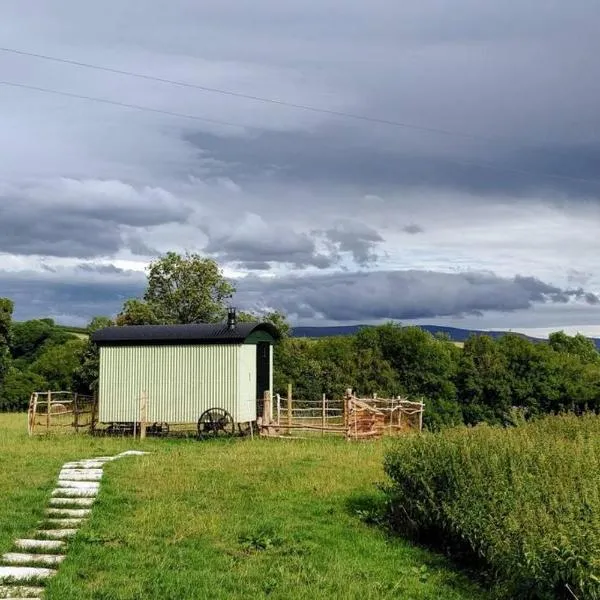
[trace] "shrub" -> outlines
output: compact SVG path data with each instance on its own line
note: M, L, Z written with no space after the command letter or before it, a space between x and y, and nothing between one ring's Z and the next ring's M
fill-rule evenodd
M391 479L387 492L394 526L425 541L446 546L452 552L466 552L473 565L483 565L494 582L498 595L509 598L549 599L554 597L600 599L600 417L591 415L582 417L567 416L549 417L510 429L480 425L476 427L448 429L438 433L416 435L398 440L385 457L385 470Z

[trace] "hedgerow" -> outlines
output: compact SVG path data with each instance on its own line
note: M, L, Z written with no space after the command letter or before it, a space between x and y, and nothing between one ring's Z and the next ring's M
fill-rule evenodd
M582 417L568 416L550 417L509 429L482 425L472 428L458 428L400 439L386 455L384 467L391 480L387 490L393 525L402 532L447 549L483 569L491 579L498 595L505 598L548 599L559 598L600 599L600 417L590 415Z

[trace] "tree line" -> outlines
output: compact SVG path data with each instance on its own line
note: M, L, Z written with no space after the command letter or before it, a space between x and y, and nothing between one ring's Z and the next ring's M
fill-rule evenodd
M483 335L472 336L461 349L443 335L435 336L417 327L403 327L394 323L365 328L351 336L315 339L293 338L285 316L278 312L258 313L240 311L241 321L268 320L278 328L282 336L274 351L274 391L285 395L288 383L293 383L295 398L318 399L323 393L332 398L341 396L350 386L360 395L404 396L425 401L425 425L431 429L463 423L474 424L483 421L496 424L509 424L519 415L527 418L546 413L596 411L600 410L600 355L592 341L580 335L572 337L561 332L553 333L547 343L536 343L516 334L508 334L498 339ZM0 299L0 410L25 410L30 392L49 389L92 393L98 384L98 350L91 341L55 325L51 318L12 323L13 303L7 299ZM117 318L97 317L89 323L87 334L107 325L168 324L223 321L235 289L213 260L194 254L169 253L149 265L147 286L142 298L127 300Z
M284 394L287 381L293 382L296 397L317 399L324 392L330 397L341 397L346 387L353 387L359 395L386 397L401 395L426 402L424 424L434 430L444 426L485 422L492 424L512 424L517 419L567 412L600 412L600 354L592 341L581 335L569 336L562 332L551 333L548 342L535 342L516 334L507 334L497 339L484 335L473 335L460 347L443 335L434 336L418 327L391 323L380 326L364 328L353 336L316 339L289 338L279 345L275 352L275 391Z

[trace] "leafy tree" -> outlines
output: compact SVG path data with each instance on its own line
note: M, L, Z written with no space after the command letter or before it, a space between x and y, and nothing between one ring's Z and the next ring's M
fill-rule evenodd
M247 311L240 311L237 315L238 322L268 322L274 325L278 331L282 339L289 337L291 334L291 327L285 315L278 311L269 312L261 314Z
M396 372L404 392L413 396L437 397L454 401L456 397L456 389L453 381L457 368L460 350L450 342L436 339L428 332L418 327L402 327L392 323L374 328L374 334L367 329L361 331L356 335L361 339L373 335L377 336L382 357L390 362Z
M23 371L29 369L31 365L48 347L61 345L70 340L78 339L77 337L61 328L56 326L52 319L37 319L12 324L11 353L14 360L14 366Z
M569 336L562 331L553 333L549 337L549 344L552 349L563 354L569 354L577 356L585 363L600 364L600 355L593 341L580 334L573 336Z
M117 315L116 322L117 326L142 325L152 325L159 324L159 320L154 311L153 307L145 301L137 299L128 299L125 303L121 312Z
M35 391L43 391L47 389L48 385L45 379L40 375L27 371L23 372L13 367L8 372L5 379L0 396L0 411L23 411L27 410L31 394Z
M274 350L274 392L283 395L287 393L288 382L292 384L295 398L317 400L322 394L321 364L312 357L314 341L304 338L300 339L291 338L282 341Z
M218 264L212 259L188 253L183 256L171 251L149 265L148 276L148 284L143 300L148 304L159 323L169 324L207 322L218 322L226 317L226 302L233 294L236 288L226 281Z
M500 348L491 337L484 335L471 336L465 343L462 354L460 358L457 379L458 392L464 416L465 422L471 424L483 421L498 423L504 422L510 412L511 402L511 390L509 385L506 358L502 353Z
M461 351L452 343L444 339L436 339L433 335L418 327L401 327L394 322L373 328L365 328L357 333L357 342L360 347L378 348L381 357L391 365L397 376L401 392L414 399L426 398L427 406L424 416L424 424L430 428L439 427L443 424L451 425L461 422L460 409L458 405L455 381Z
M98 389L99 367L99 347L88 338L81 353L79 363L73 375L73 386L76 391L85 394L91 394ZM92 319L87 328L88 337L98 330L116 324L108 317L99 316Z
M11 364L10 346L11 336L11 326L12 314L14 309L14 305L12 301L6 298L0 298L0 391Z
M81 358L85 348L85 342L79 339L75 339L58 346L49 346L31 366L31 371L44 378L47 382L50 389L58 391L61 390L71 390L73 386L73 378L75 373L81 362Z

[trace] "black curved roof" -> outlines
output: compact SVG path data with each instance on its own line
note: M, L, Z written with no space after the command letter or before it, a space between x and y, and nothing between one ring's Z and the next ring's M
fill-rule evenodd
M115 326L101 329L93 333L91 337L92 341L99 345L147 345L154 344L158 345L175 344L242 344L253 332L265 332L275 340L280 337L277 328L270 323L238 323L231 330L225 323L213 324L158 325L121 326Z

